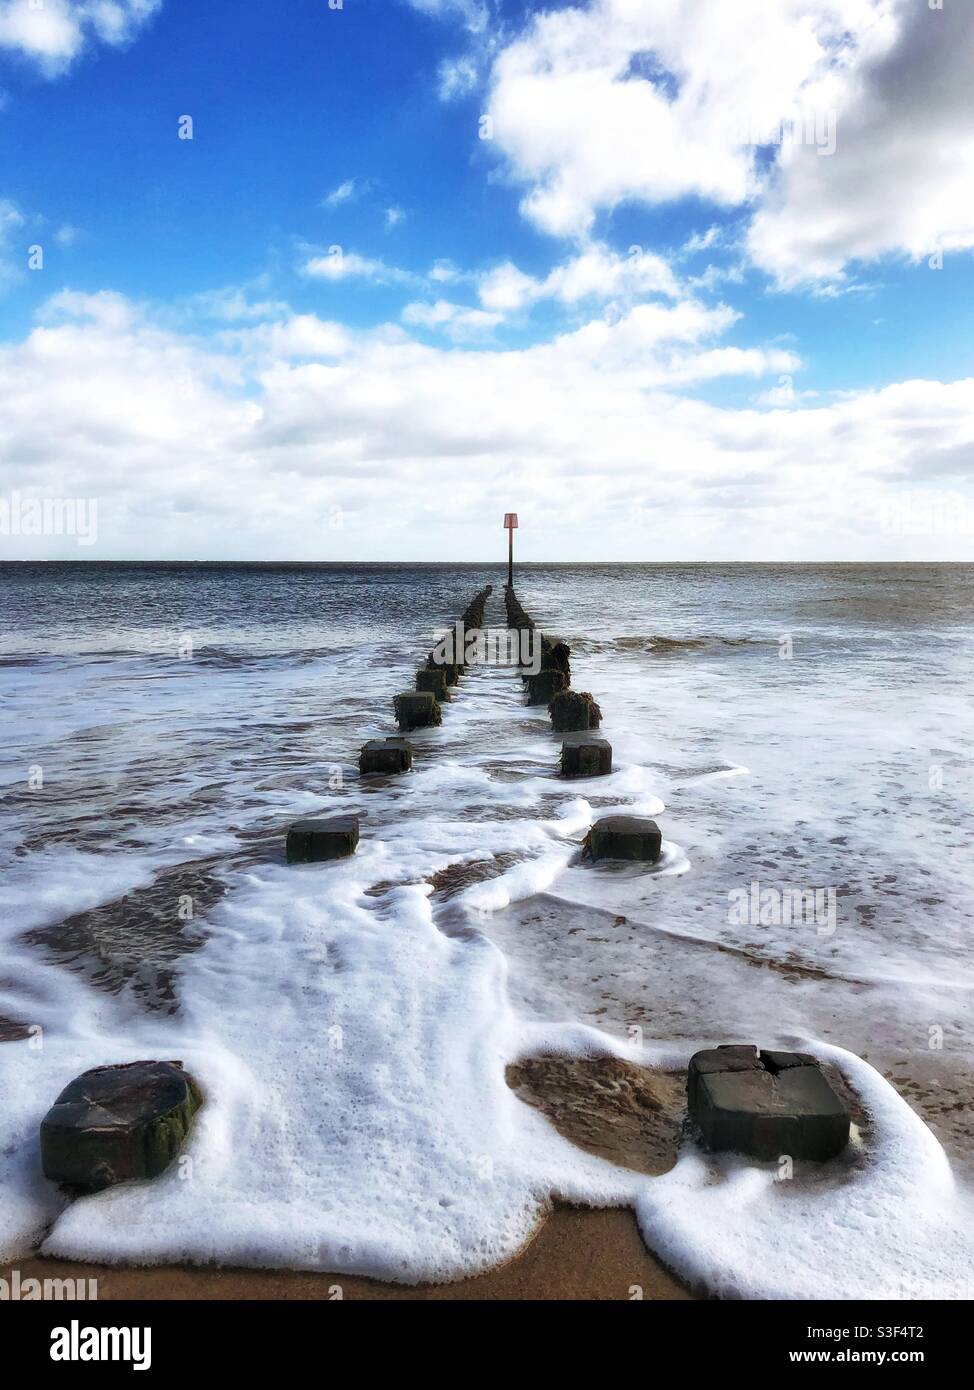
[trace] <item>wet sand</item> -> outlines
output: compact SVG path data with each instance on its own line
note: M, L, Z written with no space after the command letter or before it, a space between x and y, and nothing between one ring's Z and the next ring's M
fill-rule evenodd
M648 1252L629 1208L591 1209L557 1204L529 1243L513 1261L480 1275L449 1284L410 1286L355 1276L282 1270L217 1269L174 1266L139 1268L33 1258L13 1262L24 1281L27 1277L97 1280L99 1299L283 1300L348 1299L389 1300L684 1300L693 1296ZM685 1076L660 1073L611 1058L584 1059L542 1056L525 1058L508 1068L507 1080L526 1103L539 1107L567 1138L606 1159L648 1174L662 1174L675 1163L685 1108ZM0 1277L10 1279L10 1267L0 1270Z
M524 1102L541 1110L555 1127L574 1144L607 1161L654 1177L669 1171L677 1160L686 1114L686 1073L669 1073L638 1066L613 1057L581 1058L558 1056L524 1057L506 1069L506 1081Z
M685 1300L694 1297L647 1252L630 1209L589 1210L559 1205L521 1254L504 1266L463 1281L443 1285L405 1286L355 1276L280 1270L209 1269L174 1266L139 1268L99 1265L30 1257L0 1268L0 1277L9 1280L12 1268L19 1269L22 1281L28 1278L98 1279L98 1300L311 1300L348 1299L394 1301L488 1300Z

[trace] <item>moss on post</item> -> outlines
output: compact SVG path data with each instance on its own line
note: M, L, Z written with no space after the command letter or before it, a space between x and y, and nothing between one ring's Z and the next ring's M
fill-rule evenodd
M554 695L564 690L567 686L568 682L563 672L555 667L550 667L527 677L526 688L529 705L549 704Z
M434 693L425 691L404 691L394 697L394 710L400 729L405 731L425 727L439 726L442 721L442 712Z
M356 816L341 816L324 819L306 819L296 822L289 828L286 843L286 857L288 863L316 863L351 856L358 846L360 832L359 821Z
M197 1084L178 1061L143 1061L94 1068L80 1075L62 1091L40 1125L41 1165L46 1178L83 1191L96 1191L124 1181L153 1178L164 1172L180 1150L202 1098Z
M548 707L554 730L558 732L582 731L599 728L601 720L601 710L590 693L564 690L552 697Z
M359 768L361 775L377 774L394 775L408 771L412 767L413 755L413 748L405 739L390 737L383 740L371 740L363 746L360 753Z
M446 670L440 667L426 667L418 670L416 674L416 690L423 692L431 692L438 700L447 701L451 699Z
M612 749L610 743L602 738L592 739L582 738L566 740L562 746L560 768L562 776L567 778L590 777L608 775L612 769Z
M655 864L660 858L662 846L662 834L657 823L650 818L616 815L601 818L592 825L584 842L585 849L592 860L616 859Z

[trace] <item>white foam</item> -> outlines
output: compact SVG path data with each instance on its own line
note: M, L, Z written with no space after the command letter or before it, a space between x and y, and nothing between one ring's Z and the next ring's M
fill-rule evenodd
M736 1157L716 1157L688 1149L675 1169L645 1187L637 1202L637 1214L646 1242L688 1281L719 1297L814 1299L862 1299L969 1298L974 1296L974 1211L969 1194L959 1193L942 1147L896 1091L867 1063L840 1048L802 1041L802 1047L839 1066L860 1094L871 1115L874 1133L867 1151L846 1156L842 1175L822 1183L823 1168L791 1180L777 1181L775 1165L756 1166Z
M17 933L60 920L65 916L96 907L150 882L160 859L148 854L105 854L87 853L66 846L38 851L11 863L0 881L0 931Z
M207 1097L182 1163L153 1184L135 1184L78 1201L58 1217L44 1246L46 1254L111 1261L210 1261L369 1273L400 1280L458 1277L508 1258L525 1241L554 1193L595 1204L632 1202L648 1244L689 1281L717 1294L762 1297L908 1297L918 1284L958 1293L969 1276L973 1226L939 1144L873 1068L836 1048L814 1047L844 1069L871 1111L875 1133L870 1149L827 1186L775 1183L772 1167L687 1150L674 1172L654 1180L618 1170L573 1148L506 1087L504 1064L529 1049L616 1053L662 1066L687 1057L672 1045L641 1050L579 1025L527 1027L516 1019L507 1000L505 959L482 934L446 938L434 925L426 886L401 887L382 904L361 895L384 858L373 846L347 865L257 871L215 914L213 936L194 959L184 992L185 1017L177 1032L143 1027L142 1037L52 1044L12 1106L22 1159L4 1183L7 1250L56 1215L57 1201L24 1160L38 1117L38 1099L87 1065L139 1055L139 1048L178 1054L200 1079Z
M495 1263L517 1251L540 1217L553 1179L579 1186L598 1200L618 1200L630 1187L609 1168L579 1156L508 1090L502 1073L518 1030L505 997L503 956L482 935L450 940L433 926L427 894L416 886L397 890L387 916L362 901L355 863L326 874L267 871L217 915L223 929L198 956L180 1051L208 1094L187 1150L192 1168L174 1167L157 1183L124 1187L78 1201L57 1222L43 1249L61 1256L146 1262L181 1260L363 1272L400 1280L456 1277Z
M191 752L216 745L213 767L190 757L192 787L222 776L223 797L192 816L145 828L145 847L122 856L53 851L20 859L0 883L0 929L10 936L146 884L155 868L238 843L225 826L275 828L310 811L361 810L364 836L354 860L332 866L227 868L231 891L205 922L207 943L182 963L181 1017L142 1017L7 940L0 1011L44 1025L42 1049L25 1041L0 1045L0 1254L25 1252L48 1226L47 1253L137 1263L179 1260L364 1272L401 1280L454 1277L487 1267L517 1250L556 1194L584 1203L632 1203L648 1244L688 1280L716 1294L765 1297L954 1296L970 1286L974 1229L969 1198L931 1133L880 1075L847 1051L809 1043L842 1067L872 1113L872 1138L827 1171L776 1184L772 1167L685 1150L673 1173L650 1180L583 1154L505 1086L505 1063L530 1050L617 1054L659 1066L685 1065L690 1047L664 1042L643 1050L614 1036L635 1020L648 1033L770 1043L795 1031L902 1048L920 1019L938 1019L962 1047L966 999L936 982L970 983L956 912L919 907L934 886L951 904L967 901L967 840L900 783L905 755L922 767L942 730L966 718L961 704L931 714L927 686L888 693L854 670L856 700L836 700L836 672L782 667L774 643L739 663L579 657L577 664L603 706L615 770L578 788L556 777L559 744L542 714L515 708L520 684L512 672L470 672L445 710L443 727L414 736L431 758L390 786L351 779L333 795L327 769L351 768L357 743L390 728L375 719L374 686L399 679L385 660L363 680L371 649L293 672L179 672L148 686L137 662L91 671L77 701L48 701L29 733L71 741L113 701L120 725L152 716L171 737L206 726ZM207 1092L184 1157L160 1180L85 1198L68 1207L37 1171L37 1124L62 1086L86 1067L145 1056L182 1057ZM834 940L728 922L727 888L764 872L815 883L876 881L884 912L875 927L844 917ZM593 819L617 811L666 818L659 866L581 864L578 843ZM317 762L298 783L288 774L303 755L277 752L276 721L293 714L320 720L322 675L346 722L314 739ZM518 861L441 906L425 879L449 866L506 856ZM252 709L275 730L268 752L251 757L238 723ZM759 966L762 959L818 966L826 979L791 977ZM34 696L19 676L24 719ZM369 895L376 883L406 885Z
M570 846L561 846L541 858L520 864L488 882L477 884L464 891L463 902L470 910L480 915L501 911L513 903L545 891L554 883L574 852Z

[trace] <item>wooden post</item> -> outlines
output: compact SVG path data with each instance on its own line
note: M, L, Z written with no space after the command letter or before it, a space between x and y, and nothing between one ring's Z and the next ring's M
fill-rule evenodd
M509 534L508 582L508 587L513 588L513 530L518 527L518 519L516 513L505 513L504 525Z

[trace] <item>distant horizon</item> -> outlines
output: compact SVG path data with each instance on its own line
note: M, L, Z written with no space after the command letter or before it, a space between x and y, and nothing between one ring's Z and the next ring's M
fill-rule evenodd
M144 566L269 567L289 568L306 567L342 569L357 566L376 568L382 567L453 568L498 568L506 573L507 563L501 559L479 560L420 560L407 558L375 560L223 559L100 558L80 559L58 557L53 559L35 558L21 560L0 558L0 568L10 565L69 565L85 567L132 565ZM669 568L699 566L721 567L734 566L758 568L768 566L801 568L842 567L974 567L974 560L914 559L890 559L856 560L816 559L787 560L783 559L747 560L722 559L668 560L591 559L585 560L523 560L515 564L515 581L519 570L535 568L565 568L617 566Z

